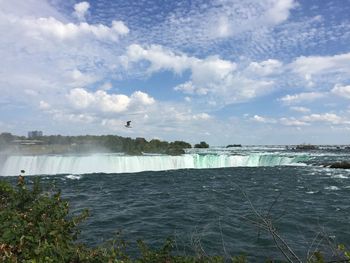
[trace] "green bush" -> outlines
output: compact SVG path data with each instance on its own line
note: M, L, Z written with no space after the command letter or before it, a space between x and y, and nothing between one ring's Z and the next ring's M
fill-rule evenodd
M97 262L95 258L99 258L101 262L108 262L110 256L113 254L111 248L106 254L106 250L99 248L89 248L82 244L76 242L79 233L78 224L89 215L87 210L77 216L71 217L69 214L69 205L67 201L62 200L59 192L43 192L37 179L31 187L27 186L23 181L19 181L17 187L13 187L4 181L0 181L0 261L6 262Z
M200 144L195 144L194 148L209 148L209 143L208 145L205 141L201 141Z

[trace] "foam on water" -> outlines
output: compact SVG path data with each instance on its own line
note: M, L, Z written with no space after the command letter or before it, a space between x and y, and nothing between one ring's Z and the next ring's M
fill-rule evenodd
M17 175L19 170L25 170L27 175L35 175L44 174L48 175L61 174L78 174L101 173L129 173L145 171L155 171L181 169L202 169L209 168L242 167L276 166L296 164L306 158L299 156L289 156L267 153L253 153L245 155L216 154L212 153L190 153L178 156L158 155L131 156L116 154L71 155L12 156L8 156L0 168L1 175Z
M328 186L323 189L328 190L335 191L340 190L340 188L336 186Z
M342 174L338 174L330 176L333 178L340 179L348 179L349 177Z
M73 180L80 180L82 176L80 175L74 175L70 174L72 175L67 175L66 178Z

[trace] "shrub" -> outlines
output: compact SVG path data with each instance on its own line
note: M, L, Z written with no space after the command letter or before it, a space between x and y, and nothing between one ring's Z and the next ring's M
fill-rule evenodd
M0 262L98 262L97 258L103 262L107 262L114 251L97 248L89 248L82 244L76 242L79 233L78 224L89 215L86 209L82 214L73 217L69 215L69 205L67 201L61 199L60 192L55 192L51 191L44 193L37 178L31 188L25 184L23 180L19 180L17 187L13 187L6 182L0 180Z
M195 144L194 148L209 148L209 146L205 141L201 141L200 144Z

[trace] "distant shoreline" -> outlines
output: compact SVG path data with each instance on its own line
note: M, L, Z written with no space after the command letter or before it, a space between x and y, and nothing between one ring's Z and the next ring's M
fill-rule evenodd
M178 141L170 142L153 139L148 141L144 138L138 137L134 139L127 137L123 137L115 135L108 135L94 136L90 135L80 136L69 136L55 135L35 137L30 139L22 136L18 136L7 133L2 133L0 136L0 152L3 154L44 155L53 154L73 154L112 153L123 153L129 155L141 155L144 153L157 154L180 155L185 153L184 149L192 148L191 144L184 141ZM200 143L194 147L205 148L210 146L204 142Z

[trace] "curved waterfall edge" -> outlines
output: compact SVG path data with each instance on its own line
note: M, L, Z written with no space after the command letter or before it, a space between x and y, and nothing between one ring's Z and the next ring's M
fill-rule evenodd
M68 174L114 173L129 173L147 171L156 171L182 169L199 169L214 168L237 167L254 167L292 165L303 165L307 157L301 156L288 156L273 154L254 153L247 155L204 154L186 154L178 156L161 155L131 156L116 154L103 154L67 156L68 155L48 155L26 156L8 156L3 162L0 167L0 174L8 176L18 175L20 170L25 170L27 175L45 175Z

